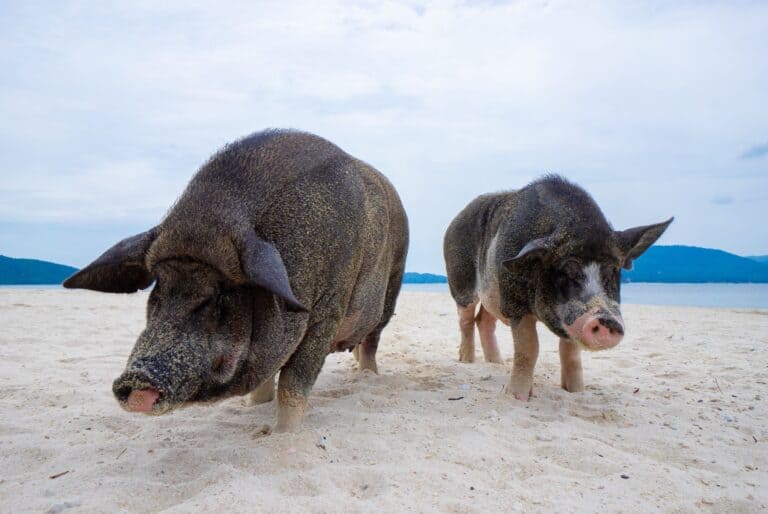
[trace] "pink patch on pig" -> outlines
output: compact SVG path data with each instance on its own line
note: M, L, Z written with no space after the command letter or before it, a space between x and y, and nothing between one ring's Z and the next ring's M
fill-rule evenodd
M132 390L126 402L126 410L133 412L151 413L153 405L159 396L159 391L152 389L146 389L142 390Z
M589 350L600 350L612 348L618 344L623 338L623 319L620 317L611 317L612 321L618 324L620 330L613 329L600 322L600 318L605 316L604 314L599 316L597 309L592 309L581 316L572 324L565 327L566 331L572 339L581 343Z

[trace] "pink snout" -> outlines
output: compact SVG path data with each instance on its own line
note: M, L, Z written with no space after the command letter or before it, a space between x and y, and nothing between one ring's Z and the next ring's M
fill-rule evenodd
M126 401L125 406L126 410L132 412L151 413L153 405L159 396L159 391L152 389L144 389L142 390L133 390Z
M566 326L566 330L571 338L576 340L581 343L589 349L596 350L608 349L614 347L622 340L624 333L624 329L623 320L619 317L607 314L591 311L584 314L575 321L572 325Z

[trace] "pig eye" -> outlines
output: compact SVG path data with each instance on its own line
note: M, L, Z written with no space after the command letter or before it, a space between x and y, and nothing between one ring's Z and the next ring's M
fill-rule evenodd
M569 260L564 263L561 269L562 273L568 276L569 279L575 282L577 282L582 279L582 271L580 266L578 262L574 260Z
M219 296L218 294L216 301L217 311L218 320L220 324L226 324L228 319L230 310L233 300L233 296L232 294L233 290L229 289L224 289Z
M580 286L579 278L573 276L565 270L561 269L554 274L554 284L555 288L562 297L566 298L576 289Z

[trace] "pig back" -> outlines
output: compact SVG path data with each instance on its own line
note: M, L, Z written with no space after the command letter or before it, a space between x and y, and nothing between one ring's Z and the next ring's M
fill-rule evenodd
M385 276L399 252L404 254L407 243L407 221L400 199L389 181L374 168L356 159L325 139L306 133L279 130L258 133L231 144L212 157L194 177L163 223L166 228L172 227L177 231L193 230L198 240L255 229L256 235L276 246L283 260L295 292L304 298L315 299L330 294L345 295L360 275L368 276L375 267ZM328 288L341 290L336 293L329 292Z

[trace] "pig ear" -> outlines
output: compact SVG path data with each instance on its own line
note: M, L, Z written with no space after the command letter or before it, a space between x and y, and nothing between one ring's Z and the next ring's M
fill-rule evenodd
M541 238L534 239L525 244L516 256L506 260L502 263L505 267L509 267L514 263L520 262L530 258L539 257L543 256L553 248L555 239L552 234Z
M632 269L632 261L638 257L661 236L674 219L672 216L671 218L661 223L650 225L631 228L623 231L617 231L616 235L620 249L625 257L624 269Z
M149 286L154 281L154 277L150 274L145 265L145 256L156 235L156 228L147 231L122 240L108 250L93 262L64 281L63 286L67 288L87 289L104 292L121 293L131 293Z
M278 250L271 244L261 239L251 232L246 236L242 250L241 261L243 270L251 284L261 287L273 293L283 299L289 309L295 311L308 311L305 307L296 299L290 285L288 274Z

